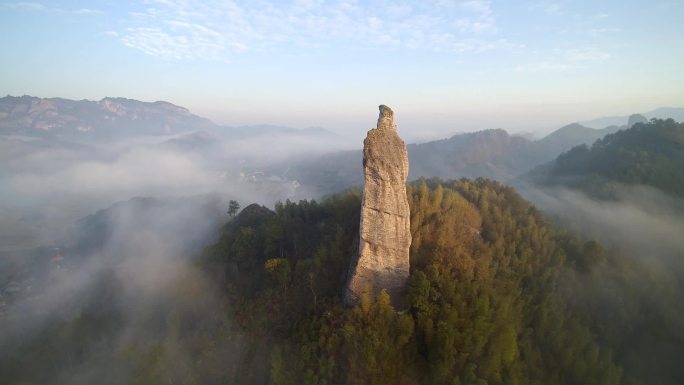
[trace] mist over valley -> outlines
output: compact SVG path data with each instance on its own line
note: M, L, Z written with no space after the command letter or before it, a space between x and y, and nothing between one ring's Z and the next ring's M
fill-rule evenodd
M253 377L275 364L267 340L255 337L251 327L236 325L234 318L245 316L233 306L246 278L260 270L251 262L234 260L240 255L260 255L261 223L275 214L277 218L300 205L339 205L342 190L353 197L362 185L361 152L338 135L321 128L301 129L273 126L222 127L167 102L148 103L110 97L100 102L8 97L2 99L2 234L2 268L3 376L43 383L89 383L105 374L111 383L129 382L141 369L148 380L162 374L211 382ZM561 275L558 295L576 297L572 313L596 312L590 323L600 335L612 318L598 309L631 307L630 313L649 305L650 318L640 320L650 328L659 327L674 339L683 314L662 304L663 296L673 303L684 294L679 279L684 271L681 260L684 202L681 198L681 180L670 174L667 185L648 177L657 171L645 171L643 179L615 174L588 174L587 182L581 182L582 172L597 172L613 147L623 143L637 149L652 138L651 155L666 154L673 167L623 156L621 172L640 165L675 174L681 153L681 124L634 115L624 125L593 129L574 122L534 141L496 129L455 135L447 139L407 145L413 189L462 178L496 180L514 186L562 231L577 239L562 246L572 262ZM631 367L621 369L625 379L659 374L664 384L679 375L673 362L635 365L634 358L642 350L659 357L680 349L660 336L616 346L617 340L628 337L604 335L595 342L618 347L617 363ZM572 155L584 147L596 152L596 163L576 163L585 168L574 168ZM339 283L327 288L308 289L318 295L340 296ZM627 284L640 294L618 300L615 291ZM281 239L280 255L288 255L287 245L304 234L296 233ZM228 211L230 200L248 208L238 216ZM332 265L342 267L351 243ZM213 250L226 242L237 242L221 253ZM282 306L307 309L284 298ZM161 361L151 367L143 362L148 356ZM312 269L308 277L335 273ZM411 262L422 265L418 248ZM585 248L597 240L602 251ZM212 347L199 353L196 346L209 343ZM635 322L629 312L620 322ZM226 252L229 263L215 260ZM577 170L561 177L563 169ZM630 143L630 135L644 137ZM639 270L648 277L631 276ZM330 284L345 278L337 274ZM224 286L236 286L227 295ZM37 364L42 370L29 374ZM254 356L253 348L265 351Z
M683 3L664 0L619 2L458 0L438 1L261 0L29 1L0 1L0 33L3 37L0 88L0 385L180 384L234 385L684 385L684 89Z

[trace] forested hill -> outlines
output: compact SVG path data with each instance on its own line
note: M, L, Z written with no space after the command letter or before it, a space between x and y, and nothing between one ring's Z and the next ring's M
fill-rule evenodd
M567 145L557 148L556 144L549 146L539 146L525 138L510 135L503 129L493 129L469 133L457 134L449 138L417 144L407 144L409 156L409 179L414 180L420 177L437 177L447 179L466 177L470 178L483 177L504 181L509 180L529 170L535 166L553 159L559 153L572 147ZM281 167L287 169L287 176L294 178L303 184L313 186L319 191L326 194L338 192L351 186L360 186L363 181L362 167L360 166L361 150L327 154L313 158L307 157L286 165L279 165L273 172L282 173Z
M682 323L684 293L677 277L658 275L640 260L610 253L593 241L581 241L557 230L511 188L486 179L454 181L422 180L407 186L411 213L411 274L401 310L392 307L386 294L363 298L359 307L344 307L341 297L351 256L357 252L360 198L358 192L335 195L324 200L277 203L274 210L257 205L247 206L224 226L217 241L200 252L189 266L157 257L167 253L166 243L133 226L131 247L112 250L124 254L124 264L102 263L82 293L66 292L67 305L26 322L31 306L0 317L0 327L12 331L0 340L0 378L7 384L268 384L490 384L626 384L684 384ZM71 288L85 272L67 264L48 274L46 284L64 277ZM155 276L154 285L137 284L127 269ZM195 220L186 220L187 226L197 226Z
M646 123L638 123L628 129L607 135L590 146L580 145L562 154L554 161L531 172L527 177L543 185L561 185L578 188L592 195L604 197L614 195L615 183L631 185L635 184L652 186L671 194L680 196L684 195L684 134L684 123L678 123L671 119L664 120L654 119Z
M605 314L593 307L606 296L621 296L628 286L616 285L586 300L583 289L601 280L620 261L606 252L595 241L581 242L557 231L512 189L495 182L481 179L444 182L433 180L412 183L408 190L412 221L411 276L404 300L406 311L393 309L386 294L364 299L358 308L347 308L340 302L350 257L357 249L359 194L336 195L319 203L312 201L278 204L274 211L255 205L249 206L227 227L219 242L205 250L202 263L224 286L237 328L251 340L248 354L232 374L240 383L313 384L645 384L656 378L658 383L673 384L684 378L672 357L649 348L672 336L674 325L660 323L662 336L645 342L640 339L644 333L651 333L661 314L656 311L640 320L644 330L634 331L631 322L643 305L636 299L625 298L619 313ZM661 363L644 365L633 364L640 354L656 357ZM675 351L682 352L682 343L675 343ZM640 269L637 263L622 270Z
M562 127L542 139L533 141L516 135L511 135L502 129L492 129L469 133L456 134L449 138L422 143L408 144L410 181L423 177L437 177L445 179L470 178L484 177L505 182L511 181L535 167L550 161L563 152L581 144L589 144L609 133L617 131L618 127L614 126L599 130L586 127L575 123ZM355 185L360 185L363 179L362 169L359 164L360 151L345 151L311 157L305 157L274 166L270 171L276 174L282 174L295 179L304 185L315 187L320 193L334 193Z

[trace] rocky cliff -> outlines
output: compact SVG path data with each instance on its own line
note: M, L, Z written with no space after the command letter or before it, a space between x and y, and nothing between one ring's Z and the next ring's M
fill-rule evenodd
M393 111L388 107L381 104L377 128L370 130L364 142L363 160L364 174L364 186L361 212L359 246L358 256L352 260L345 296L345 301L349 304L357 303L364 291L375 293L385 288L390 295L393 304L397 305L409 275L409 248L411 243L410 222L410 214L406 191L406 184L409 168L407 149L397 132L393 119Z

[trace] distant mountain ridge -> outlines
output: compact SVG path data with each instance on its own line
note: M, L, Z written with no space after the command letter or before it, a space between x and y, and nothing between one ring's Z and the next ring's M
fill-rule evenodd
M318 137L334 137L335 134L320 127L312 127L301 129L272 125L256 125L232 127L219 125L210 120L191 113L188 109L165 101L145 102L131 99L107 97L99 101L81 100L72 100L61 98L41 98L30 96L7 96L0 99L0 135L13 135L81 141L120 139L135 136L156 136L186 134L200 131L226 138L242 138L276 134L313 136Z
M684 123L678 123L671 119L655 119L645 123L636 123L630 128L608 135L589 146L581 145L561 154L552 162L538 167L526 175L526 179L543 186L554 185L575 188L597 197L606 198L612 197L615 184L647 185L675 195L684 195Z
M414 180L421 177L437 177L445 179L472 178L483 177L508 182L527 172L536 166L550 161L563 152L582 144L588 145L608 134L615 132L624 127L615 126L597 130L575 123L563 127L538 140L532 140L519 136L511 135L503 129L493 129L454 135L450 138L417 144L408 144L410 168L409 180ZM293 178L306 185L311 185L325 193L332 193L348 187L361 184L362 176L360 162L361 156L360 151L343 151L310 158L296 160L289 164L276 166L275 173L281 172L277 168L286 169L288 178Z
M59 98L46 99L28 96L14 97L8 96L0 99L0 133L30 136L46 137L94 139L117 138L136 135L166 135L202 129L209 129L215 126L211 121L190 113L187 109L164 101L146 102L122 98L105 98L99 101L82 100L78 101Z
M536 157L533 150L533 142L521 137L509 135L504 129L491 129L477 132L455 135L448 139L418 144L412 144L408 146L411 162L411 178L415 179L424 176L434 176L442 178L490 176L495 179L504 180L515 177L519 172L519 168L525 168L529 162L534 162Z
M16 97L8 96L0 99L0 146L12 149L48 148L52 146L68 146L72 143L88 144L107 143L112 140L140 137L159 137L162 147L208 157L218 166L230 164L247 159L256 171L315 187L321 194L332 193L361 183L360 150L330 152L334 149L354 148L349 144L341 145L341 137L320 127L299 129L266 124L247 126L222 126L202 117L192 114L188 109L166 102L144 102L123 98L105 98L99 101L73 100L58 98L46 99L28 96ZM625 117L621 125L604 126L598 129L577 123L567 125L538 140L511 135L501 128L454 135L446 139L408 145L411 180L421 177L439 177L444 179L485 177L505 182L509 182L578 145L588 145L605 136L628 128L627 123L645 122L651 115L684 112L684 109L662 108L646 114ZM28 143L23 137L44 139Z
M588 146L605 137L628 129L636 124L648 124L650 117L657 115L676 115L681 112L684 121L684 108L661 108L645 114L633 114L625 117L621 125L602 126L599 130L579 123L568 124L537 140L532 140L523 136L511 135L503 129L492 129L469 133L456 134L446 139L408 145L410 168L409 180L414 180L421 177L437 177L445 179L472 178L483 177L510 183L536 167L551 161L561 154L577 146ZM352 186L361 184L361 168L359 164L361 157L359 151L349 151L323 155L313 159L303 159L287 165L288 177L297 179L300 183L313 185L321 191L329 193Z
M677 121L684 121L684 108L670 107L661 107L641 114L649 120L653 118L664 119L671 118ZM581 122L578 123L591 128L600 129L610 126L622 126L628 124L629 115L625 115L623 116L617 116L603 117Z
M536 141L539 147L538 151L543 152L546 158L551 159L561 153L577 145L586 144L588 145L608 134L614 133L622 128L619 126L608 126L600 129L596 129L577 123L573 123L562 127L554 131L548 135Z

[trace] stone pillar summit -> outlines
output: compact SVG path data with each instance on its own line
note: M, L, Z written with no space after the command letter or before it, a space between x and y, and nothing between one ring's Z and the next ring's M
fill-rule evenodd
M365 140L363 153L364 183L360 221L359 248L358 254L351 262L345 296L345 302L350 305L357 304L364 291L370 291L373 296L383 288L390 294L393 305L397 306L409 275L409 250L411 242L410 223L410 212L407 198L406 187L409 166L406 145L398 135L393 118L393 111L385 105L381 105L377 128L369 130Z

